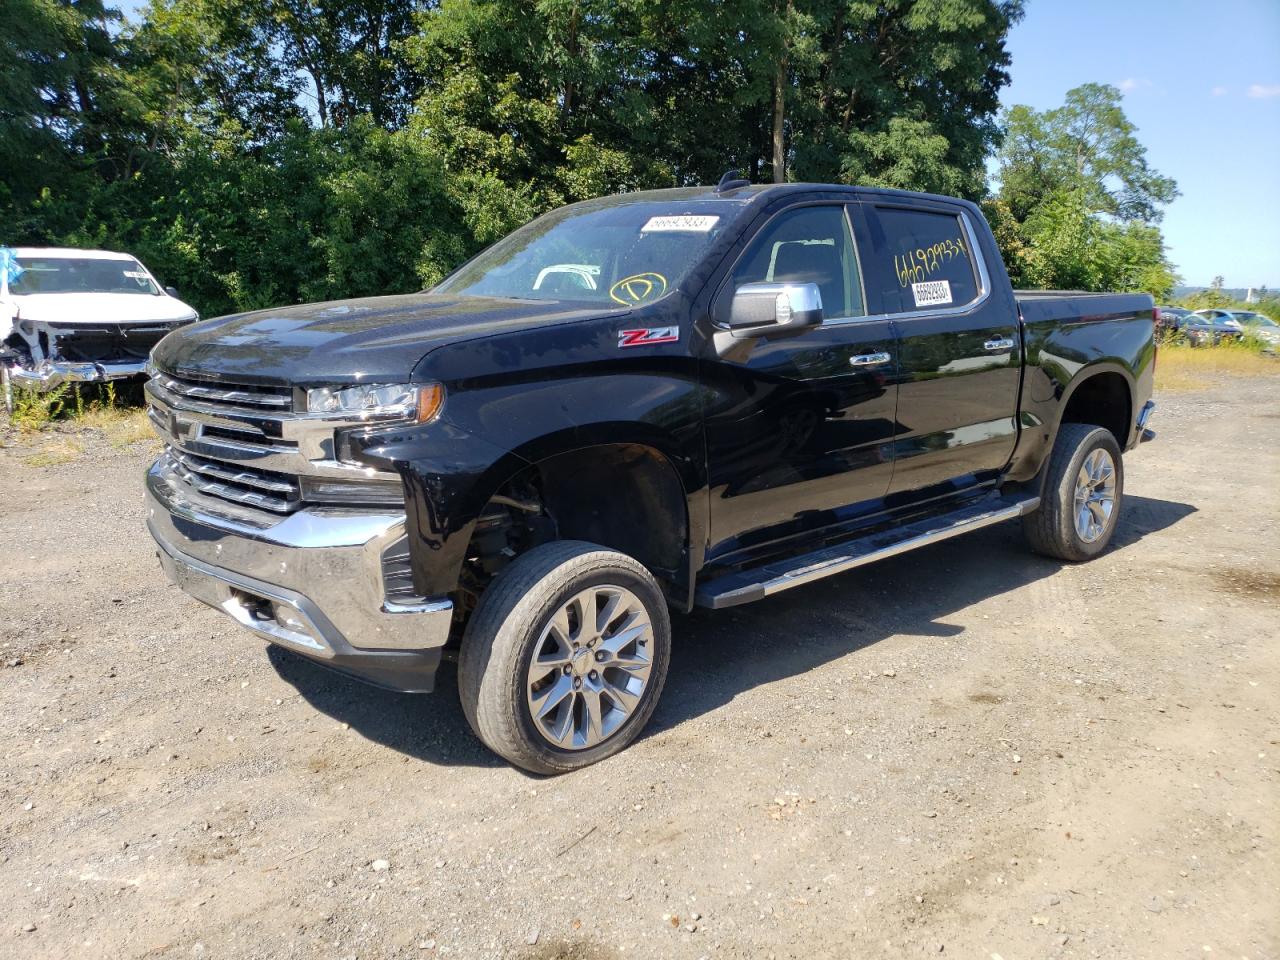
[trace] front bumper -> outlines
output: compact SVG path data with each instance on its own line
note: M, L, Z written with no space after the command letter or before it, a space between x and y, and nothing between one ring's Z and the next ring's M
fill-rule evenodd
M43 360L34 370L18 366L8 367L8 379L12 385L38 392L47 392L65 383L80 382L103 382L143 375L145 371L145 361L127 362L109 362L93 363Z
M147 528L159 546L159 562L170 580L195 598L231 616L236 622L271 642L376 685L405 692L430 692L452 626L453 602L444 598L410 606L385 601L380 562L382 551L404 535L404 513L302 510L269 527L259 527L193 502L171 480L163 460L152 466L146 477Z

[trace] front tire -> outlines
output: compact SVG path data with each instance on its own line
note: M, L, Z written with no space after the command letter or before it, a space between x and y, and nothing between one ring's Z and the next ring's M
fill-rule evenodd
M1068 423L1061 425L1049 460L1040 507L1023 518L1023 528L1028 541L1036 552L1068 562L1082 562L1093 558L1105 550L1117 527L1123 496L1123 465L1120 447L1110 430L1089 424Z
M669 665L671 633L666 601L655 579L641 564L625 554L585 542L559 541L536 547L512 562L485 590L465 630L459 662L459 692L464 712L474 732L486 746L513 764L536 774L556 774L578 769L620 752L638 736L655 709Z

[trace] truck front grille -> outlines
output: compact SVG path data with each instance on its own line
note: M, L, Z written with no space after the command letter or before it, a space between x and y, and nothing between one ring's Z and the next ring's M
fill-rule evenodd
M217 409L241 412L290 412L293 407L293 390L287 387L233 384L181 377L159 372L155 378L161 387L173 395Z
M146 385L150 420L166 445L171 476L196 499L209 498L237 505L238 512L252 511L256 521L268 526L309 504L384 511L395 507L402 488L397 474L369 471L340 461L335 454L335 430L354 424L309 417L294 408L294 390L287 386L267 386L200 379L159 371Z
M302 504L298 479L291 476L210 459L182 452L171 445L168 449L171 462L177 474L188 484L203 494L225 500L282 514L288 514L299 508Z

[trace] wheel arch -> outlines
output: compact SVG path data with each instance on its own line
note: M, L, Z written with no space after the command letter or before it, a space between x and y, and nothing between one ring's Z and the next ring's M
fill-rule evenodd
M1104 427L1111 432L1122 450L1129 448L1134 419L1134 402L1136 387L1133 375L1120 364L1100 363L1083 368L1068 384L1059 404L1060 413L1055 428L1055 440L1058 431L1064 423L1086 423Z
M657 579L673 605L686 610L692 604L693 578L701 553L691 548L705 528L696 491L689 490L690 475L680 469L679 448L651 430L623 432L616 430L585 435L580 431L566 431L557 436L543 437L522 446L501 475L489 474L472 502L477 522L497 505L520 503L525 516L535 517L535 509L554 526L554 539L591 542L623 552L643 564ZM545 528L535 532L530 543L545 542L549 532ZM475 554L477 548L473 541L458 562Z

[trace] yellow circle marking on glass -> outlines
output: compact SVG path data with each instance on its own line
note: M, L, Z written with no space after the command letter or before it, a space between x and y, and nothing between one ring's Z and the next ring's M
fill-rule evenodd
M623 305L636 305L663 294L667 288L667 280L662 274L647 272L626 277L616 282L609 290L611 299Z

